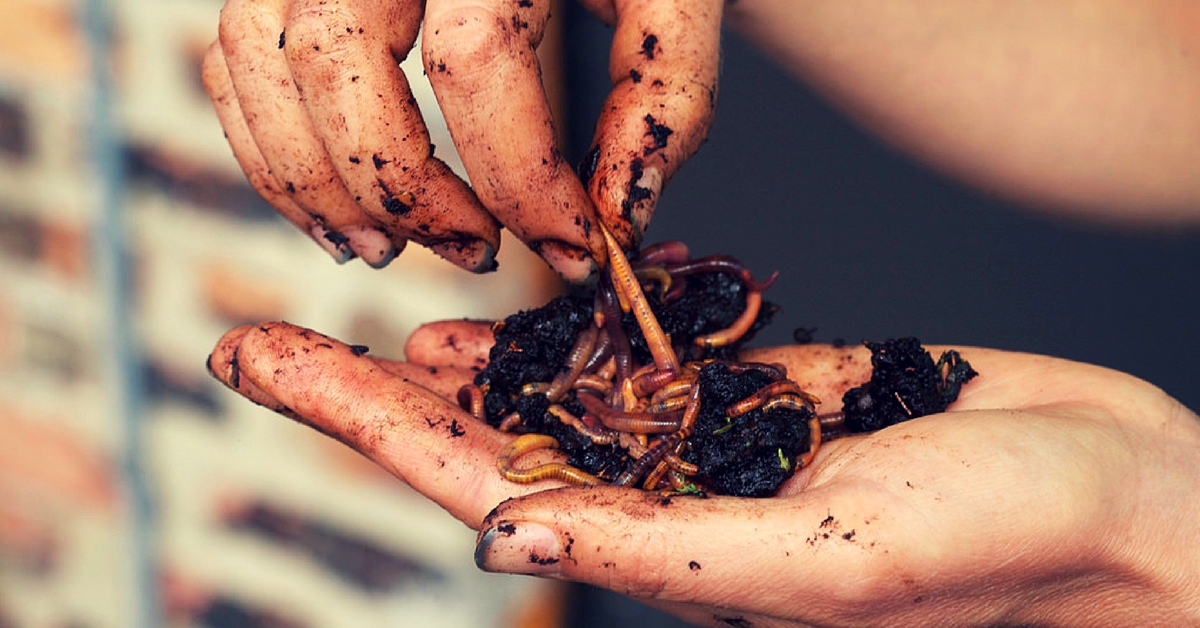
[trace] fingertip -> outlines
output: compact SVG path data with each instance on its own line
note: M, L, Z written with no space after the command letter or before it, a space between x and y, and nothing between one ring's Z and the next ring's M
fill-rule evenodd
M219 340L207 360L206 365L210 374L224 385L253 403L293 418L297 418L289 408L282 404L273 396L265 391L249 378L243 376L242 361L243 346L253 344L254 335L271 324L266 325L243 325L226 332Z
M574 284L584 284L594 281L598 273L599 268L595 258L588 252L580 248L558 240L544 240L529 244L530 248L540 256L561 276L567 281Z
M512 522L500 522L483 530L479 536L473 557L478 568L486 572L547 576L559 575L561 569L563 545L558 534L550 528L538 523L516 521Z
M398 256L403 249L405 241L400 239L399 244L378 228L370 227L353 227L342 230L347 240L347 246L370 267L380 269L385 267Z
M483 239L473 238L448 241L429 245L430 249L443 258L459 267L474 273L481 274L495 271L499 265L496 259L497 246Z
M209 355L206 362L206 367L210 375L227 386L236 389L236 384L232 381L236 365L238 348L243 340L252 328L252 325L242 325L234 328L226 332L216 343L213 350Z
M206 49L201 61L201 81L210 98L216 101L224 97L232 96L232 86L223 52L219 41L214 40Z
M310 237L339 264L344 264L357 256L349 244L349 239L345 234L327 229L324 225L316 224L310 230Z
M631 245L635 247L639 246L649 225L662 191L664 178L659 168L653 167L645 167L639 179L630 181L630 188L639 187L645 190L643 198L629 206L629 213L628 217L631 229Z
M656 208L665 180L661 168L643 165L640 159L634 158L625 165L618 160L615 168L605 168L606 174L596 177L596 182L591 185L591 190L600 218L617 241L626 249L633 249L639 246Z
M482 368L487 365L490 350L495 342L492 330L493 321L447 320L423 324L411 333L405 344L404 351L407 360L416 364L431 366L452 366L464 368Z

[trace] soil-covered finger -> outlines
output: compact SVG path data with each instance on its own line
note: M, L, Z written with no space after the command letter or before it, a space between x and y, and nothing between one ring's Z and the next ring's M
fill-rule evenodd
M494 343L493 323L489 321L452 320L432 322L421 326L410 335L405 347L406 360L416 364L435 366L452 366L467 369L481 369L487 365L489 352Z
M229 0L221 13L219 41L246 125L275 182L275 189L282 191L324 230L319 237L351 249L374 266L384 263L403 247L404 239L383 232L380 224L360 210L333 165L301 100L283 49L287 39L286 16L291 6L290 0Z
M296 414L300 421L364 454L466 523L474 527L491 508L506 498L546 488L541 486L515 484L503 479L495 467L498 453L509 438L466 414L452 401L392 374L358 349L307 329L280 322L253 326L245 333L238 350L241 377L249 380Z
M1083 401L1100 404L1120 387L1146 388L1150 385L1105 368L1047 356L960 345L926 345L926 349L935 361L948 351L956 351L979 374L962 387L958 399L949 407L949 411L1012 409L1022 409L1067 401ZM740 354L744 360L783 364L787 369L789 378L823 401L817 412L838 411L845 391L869 381L872 371L870 350L860 345L841 347L819 344L800 345L750 349Z
M284 191L271 173L270 169L253 138L240 108L224 56L218 42L214 42L206 52L202 66L202 81L211 100L235 159L258 194L285 218L311 237L337 261L344 262L352 257L353 253L344 240L325 238L327 232Z
M240 361L240 347L242 341L253 327L248 325L235 328L227 332L218 341L207 361L206 367L211 375L226 386L254 403L294 419L299 418L282 403L260 388L250 379L242 376Z
M602 238L595 227L593 208L574 170L558 149L555 127L543 85L535 48L540 41L549 13L550 0L487 0L481 3L464 0L445 0L428 5L422 48L426 70L477 195L493 215L569 280L582 280L596 269L591 253L604 251Z
M477 272L492 270L500 240L498 224L482 207L468 186L434 155L430 137L408 83L398 64L414 43L421 20L421 3L374 0L363 2L348 0L297 0L287 25L288 35L284 48L295 80L312 123L337 172L358 205L391 232L427 246L459 266Z
M625 249L634 247L641 241L665 184L685 161L699 148L712 124L716 104L722 0L672 0L668 2L630 2L621 7L610 58L610 74L614 87L598 119L594 144L580 170L601 219Z

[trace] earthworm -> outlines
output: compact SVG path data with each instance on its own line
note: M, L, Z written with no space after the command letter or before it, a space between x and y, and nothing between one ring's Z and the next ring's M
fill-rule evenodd
M804 393L797 384L788 380L780 380L767 385L750 396L727 407L726 413L731 419L740 416L760 407L779 395L799 395Z
M484 398L482 390L477 386L473 384L466 384L459 388L457 396L460 407L467 411L478 420L486 422L486 414L484 406Z
M602 426L590 426L582 419L573 415L561 405L553 404L548 408L548 412L565 424L573 428L581 434L589 438L596 445L608 445L616 442L618 438L618 432Z
M679 371L679 364L669 337L662 331L628 262L618 243L601 222L600 231L604 236L608 250L611 277L619 298L623 295L627 306L634 315L644 335L651 354L659 370L675 372Z
M673 382L678 375L678 371L665 371L655 369L642 373L637 373L631 377L634 394L641 398L652 394L663 387Z
M627 378L632 369L632 352L628 338L621 327L622 314L617 303L616 290L603 282L598 287L597 299L603 315L603 324L609 338L616 367L614 377L616 381L621 381Z
M748 332L756 320L759 313L762 301L762 294L758 291L749 291L746 296L746 307L741 314L730 327L716 332L695 338L695 344L702 347L711 348L725 346L737 341Z
M567 370L559 373L554 379L545 394L550 401L558 401L566 391L570 389L574 382L583 371L595 346L599 331L595 326L590 326L580 334L567 359Z
M529 469L517 469L514 462L520 457L541 449L553 449L558 447L558 441L549 435L531 433L521 435L506 445L501 451L497 459L497 468L507 480L518 483L530 483L548 479L557 479L573 485L597 485L601 483L599 478L567 464L559 462L546 463Z
M601 399L585 393L577 395L578 401L607 428L618 431L650 434L671 433L680 428L683 412L672 412L658 413L619 411L604 403Z
M758 292L763 292L772 284L778 275L775 271L765 282L759 282L755 280L749 270L742 263L731 257L722 255L716 255L674 264L665 265L666 270L674 276L682 276L699 273L722 272L735 275L743 282L749 291Z
M635 263L638 266L673 264L682 263L688 260L690 253L686 244L680 241L664 241L644 247L639 253Z
M583 370L584 373L591 373L601 368L613 355L613 343L611 335L601 321L600 330L591 354L585 362Z

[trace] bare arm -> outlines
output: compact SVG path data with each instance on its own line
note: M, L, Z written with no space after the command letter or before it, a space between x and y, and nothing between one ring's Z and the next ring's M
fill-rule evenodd
M728 21L866 127L933 166L980 187L1037 207L1123 220L1200 221L1200 4L1184 0L1123 1L1115 0L972 1L918 0L739 0L728 10Z

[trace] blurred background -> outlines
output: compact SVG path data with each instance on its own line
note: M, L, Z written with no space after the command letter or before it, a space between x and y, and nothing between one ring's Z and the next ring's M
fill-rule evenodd
M222 332L242 322L283 318L397 356L407 334L421 322L450 317L498 317L542 302L557 288L538 262L509 240L497 275L472 278L413 246L386 270L336 264L259 201L234 164L199 82L199 60L215 33L220 0L0 0L0 259L0 593L0 627L252 626L569 626L678 625L639 605L592 589L549 590L527 579L482 575L470 561L474 534L347 449L229 394L204 373L204 358ZM647 240L683 239L696 254L732 253L762 276L782 272L767 297L783 307L759 344L790 343L797 329L830 343L915 335L929 343L980 345L1055 355L1116 368L1152 381L1193 409L1200 408L1194 355L1200 355L1200 229L1117 228L1063 221L966 189L904 158L854 127L734 35L727 34L717 122L706 145L668 187ZM608 30L567 1L543 54L570 153L579 158L590 144L593 121L607 90ZM456 160L427 89L417 88L442 158Z

